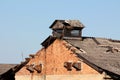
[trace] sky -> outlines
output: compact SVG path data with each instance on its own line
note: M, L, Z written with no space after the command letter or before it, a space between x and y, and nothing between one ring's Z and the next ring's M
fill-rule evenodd
M38 50L42 48L41 43L50 35L52 30L49 29L49 27L56 19L69 20L69 19L74 20L79 20L86 26L83 30L83 36L99 37L116 39L119 40L120 38L120 0L0 0L0 63L12 63L16 64L19 63L25 59L23 58L29 57L29 54L33 54L37 52Z

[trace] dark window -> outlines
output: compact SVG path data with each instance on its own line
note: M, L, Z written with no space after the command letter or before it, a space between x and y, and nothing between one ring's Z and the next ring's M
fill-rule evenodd
M63 30L55 30L57 31L55 32L62 33Z
M71 32L71 36L76 36L74 37L79 36L80 36L79 31L80 30L72 30Z
M59 29L60 30L55 30L53 34L56 34L56 32L60 34L64 34L64 36L69 37L80 37L81 35L81 34L80 30L76 30L66 29L65 30Z

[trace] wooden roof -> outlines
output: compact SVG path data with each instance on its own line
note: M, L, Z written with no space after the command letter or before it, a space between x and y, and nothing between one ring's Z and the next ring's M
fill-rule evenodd
M52 43L53 43L56 38L57 37L50 36L48 37L46 37L48 38L44 40L44 41L40 44L46 48Z
M64 27L69 28L78 28L79 29L84 28L84 25L78 20L55 20L51 26L48 28L57 29L63 29Z
M71 40L65 40L69 43L75 47L80 49L84 51L85 52L77 53L80 57L81 56L90 62L94 64L100 68L113 73L120 75L120 41L118 40L113 40L101 38L89 37L85 37L84 36L83 41L73 39Z

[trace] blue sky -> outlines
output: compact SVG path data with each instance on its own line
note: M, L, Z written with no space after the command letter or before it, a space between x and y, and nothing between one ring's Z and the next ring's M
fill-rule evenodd
M120 0L0 0L0 63L20 63L22 60L22 55L23 53L23 58L28 57L29 54L36 53L41 47L40 43L46 39L51 33L51 31L49 27L55 19L76 19L81 21L85 26L83 33L84 36L92 36L99 37L116 39L120 39L120 33L119 35L120 25Z

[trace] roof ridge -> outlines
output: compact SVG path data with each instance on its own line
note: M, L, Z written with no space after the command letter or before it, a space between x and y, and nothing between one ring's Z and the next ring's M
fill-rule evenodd
M107 39L107 40L111 38L98 37L92 36L83 36L83 38L94 38L103 39Z
M99 37L89 36L91 37L87 36L83 36L82 38L84 39L85 38L92 38L103 39L108 40L114 42L120 42L120 40L108 38L103 37Z
M16 65L18 64L10 63L12 64L8 63L0 63L0 65Z
M114 42L120 43L120 40L110 39L109 40L109 41Z

